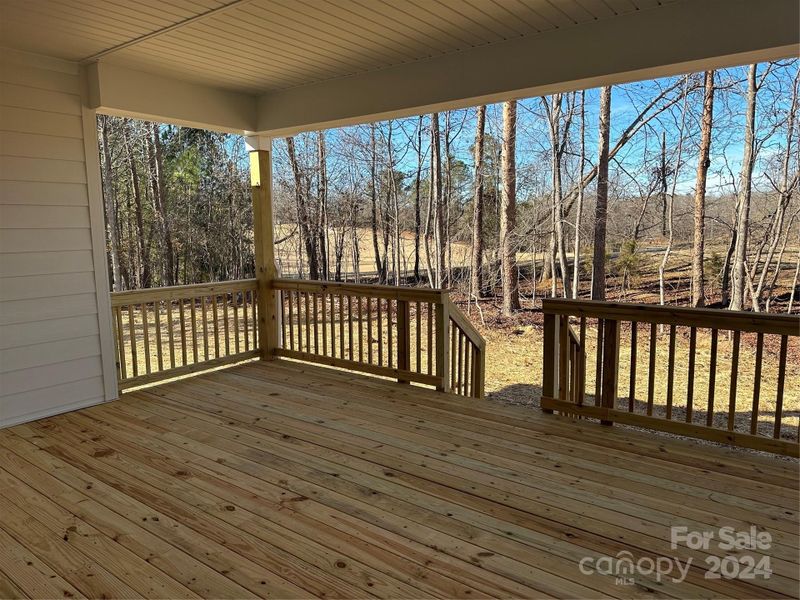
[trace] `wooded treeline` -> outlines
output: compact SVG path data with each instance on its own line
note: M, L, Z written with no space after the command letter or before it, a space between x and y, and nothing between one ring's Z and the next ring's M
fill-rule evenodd
M247 157L241 139L236 136L101 115L98 119L98 136L106 218L110 280L115 290L132 289L252 277L254 272L252 218Z
M456 287L473 299L497 295L506 314L540 295L628 298L651 268L658 283L652 295L663 303L708 304L769 311L779 285L796 289L800 257L800 204L797 200L800 148L798 126L798 61L792 60L523 100L300 135L273 141L277 255L283 273L300 277ZM252 273L252 223L242 142L230 136L103 117L99 122L113 280L126 288L247 277Z

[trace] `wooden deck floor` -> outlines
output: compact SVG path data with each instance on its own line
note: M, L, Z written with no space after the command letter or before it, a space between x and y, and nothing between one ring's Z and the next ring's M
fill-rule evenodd
M336 371L280 361L272 363L251 363L125 395L122 400L0 431L0 597L325 597L329 598L626 597L798 597L798 463L540 414L536 411L461 398ZM712 532L724 526L748 532L752 525L771 534L770 549L736 554L769 555L773 574L767 579L706 579L708 557L729 555L712 541L709 551L670 547L670 525ZM637 560L664 556L692 562L684 582L643 574L634 575L635 584L624 585L611 575L581 573L578 562L625 552Z

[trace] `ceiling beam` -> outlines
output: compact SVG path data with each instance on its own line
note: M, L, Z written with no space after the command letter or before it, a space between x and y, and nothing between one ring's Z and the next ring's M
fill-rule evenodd
M238 134L256 130L256 97L248 94L220 89L195 83L190 83L159 75L133 70L102 62L96 62L83 67L84 84L86 84L89 107L102 113Z
M340 78L262 95L258 101L258 131L273 136L282 136L303 131L347 125L552 93L795 56L800 52L800 10L797 0L683 0L655 8L486 46L344 78Z

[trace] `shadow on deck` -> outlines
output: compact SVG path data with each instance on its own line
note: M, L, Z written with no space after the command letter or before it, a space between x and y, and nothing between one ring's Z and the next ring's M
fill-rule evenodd
M126 394L122 400L0 431L0 582L9 589L40 596L173 597L499 597L798 597L798 462L564 418L284 360L250 363ZM587 569L601 557L622 554L647 567L649 558L671 557L671 572L660 576L645 569L624 579ZM771 576L751 579L707 579L706 572L728 554L739 564L745 555L769 557ZM768 549L731 551L719 548L719 527L749 532L752 524L772 537ZM708 549L670 548L670 526L716 534ZM681 582L674 558L690 566Z

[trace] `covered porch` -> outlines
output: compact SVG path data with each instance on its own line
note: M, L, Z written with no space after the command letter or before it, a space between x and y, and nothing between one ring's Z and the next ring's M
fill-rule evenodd
M507 359L487 354L485 340L445 290L282 279L275 263L271 140L295 133L520 97L795 56L798 48L796 1L691 0L557 3L534 0L513 5L433 2L417 15L377 1L367 17L349 2L305 3L302 11L271 0L185 2L171 14L158 1L87 3L80 9L43 1L33 10L23 3L3 2L3 47L0 291L0 596L17 597L391 598L550 597L795 598L799 590L798 441L785 436L783 398L787 385L787 346L800 335L796 317L556 300L545 303L541 411L485 401L485 363ZM96 122L98 112L245 135L249 149L255 255L255 279L109 293ZM708 395L695 397L696 333L701 327L719 335L756 337L756 366L774 360L777 382L768 407L755 385L746 430L737 429L736 379L740 353L719 366L713 345ZM650 331L648 387L637 387L635 343L629 356L619 351L622 328L634 339ZM668 380L656 380L656 328L665 333ZM728 404L719 409L713 381L722 367L732 374ZM678 327L688 332L687 374L675 365ZM752 548L720 547L721 528L734 535L750 533ZM668 387L665 415L652 413L655 383ZM680 412L674 381L689 379ZM614 422L664 431L671 435L607 426ZM682 535L718 537L699 547ZM126 27L105 18L110 5Z
M766 598L797 597L797 464L678 438L664 438L418 388L282 359L241 365L125 394L119 401L0 431L2 521L0 525L0 592L3 596L70 597L582 597ZM728 554L717 548L692 549L680 538L672 549L670 527L716 532L722 527L770 532L771 544L758 553L768 557L772 574L768 579L713 579L704 574ZM606 574L600 557L672 560L670 574Z

